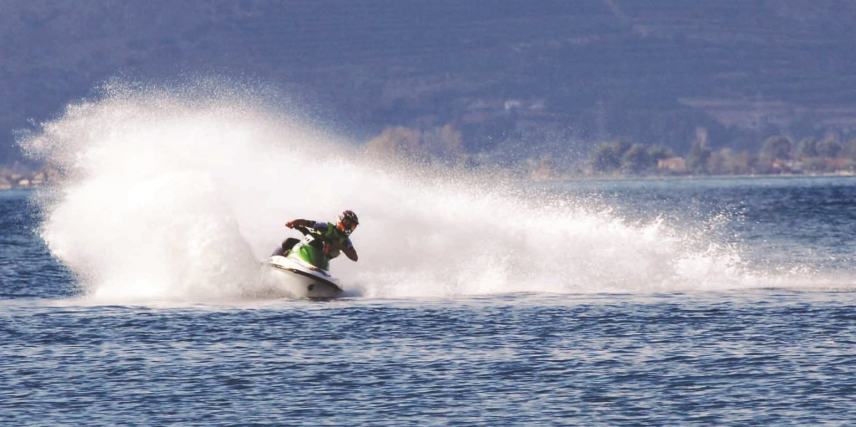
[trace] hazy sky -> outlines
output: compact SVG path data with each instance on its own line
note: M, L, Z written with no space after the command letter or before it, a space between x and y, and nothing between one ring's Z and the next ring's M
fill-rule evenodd
M159 83L210 76L272 88L296 100L331 126L348 131L356 141L372 136L388 126L435 127L451 124L463 130L472 151L502 150L502 142L517 138L530 149L561 150L564 145L618 137L685 148L699 127L707 128L715 145L742 144L775 132L794 134L848 133L856 124L856 32L853 28L856 3L804 1L557 1L411 2L370 0L364 2L290 1L58 1L0 0L0 162L17 158L12 132L55 116L69 103L88 95L109 78Z

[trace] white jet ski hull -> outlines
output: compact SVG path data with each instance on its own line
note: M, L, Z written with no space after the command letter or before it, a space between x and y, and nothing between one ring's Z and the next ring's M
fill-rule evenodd
M267 280L270 286L292 298L307 299L329 299L339 297L342 293L342 289L337 280L326 272L316 268L298 259L276 255L269 258L266 267Z

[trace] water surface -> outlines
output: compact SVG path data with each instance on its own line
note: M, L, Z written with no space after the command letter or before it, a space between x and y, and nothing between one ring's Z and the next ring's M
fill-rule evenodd
M458 424L494 425L499 424L724 424L847 425L856 420L856 298L852 269L856 180L845 178L802 178L571 182L552 184L549 191L602 204L631 222L660 218L675 227L708 228L705 236L715 244L732 245L745 259L745 268L758 271L798 269L798 274L775 277L777 281L738 289L616 292L597 291L598 283L590 283L586 292L513 291L473 295L454 293L438 297L383 298L361 295L325 302L246 298L223 301L166 300L109 304L88 298L80 279L55 259L35 232L43 215L26 192L0 192L0 281L0 419L6 424L368 424L391 425Z

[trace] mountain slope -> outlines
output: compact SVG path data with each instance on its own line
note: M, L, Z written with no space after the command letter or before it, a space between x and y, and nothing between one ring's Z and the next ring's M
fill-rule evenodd
M406 2L373 0L364 2L172 1L126 2L99 0L72 2L2 0L0 18L0 164L17 159L13 131L58 114L69 101L92 94L93 88L111 77L167 82L179 77L212 75L269 85L298 100L317 117L364 140L388 126L432 127L452 124L462 130L467 150L514 158L540 152L580 151L599 139L620 138L667 145L684 152L700 126L707 129L713 144L743 146L755 143L770 133L785 132L796 136L832 132L848 135L856 126L856 55L853 48L856 6L849 2L763 1L749 3L731 0L713 2L649 1L458 2L454 1Z

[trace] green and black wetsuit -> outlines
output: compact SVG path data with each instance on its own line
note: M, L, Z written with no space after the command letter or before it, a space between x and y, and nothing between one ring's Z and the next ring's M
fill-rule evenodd
M308 227L317 232L306 236L303 241L293 248L291 252L295 254L304 261L314 266L325 270L329 270L329 260L338 256L342 250L353 246L348 235L338 229L335 224L329 223L316 222Z

